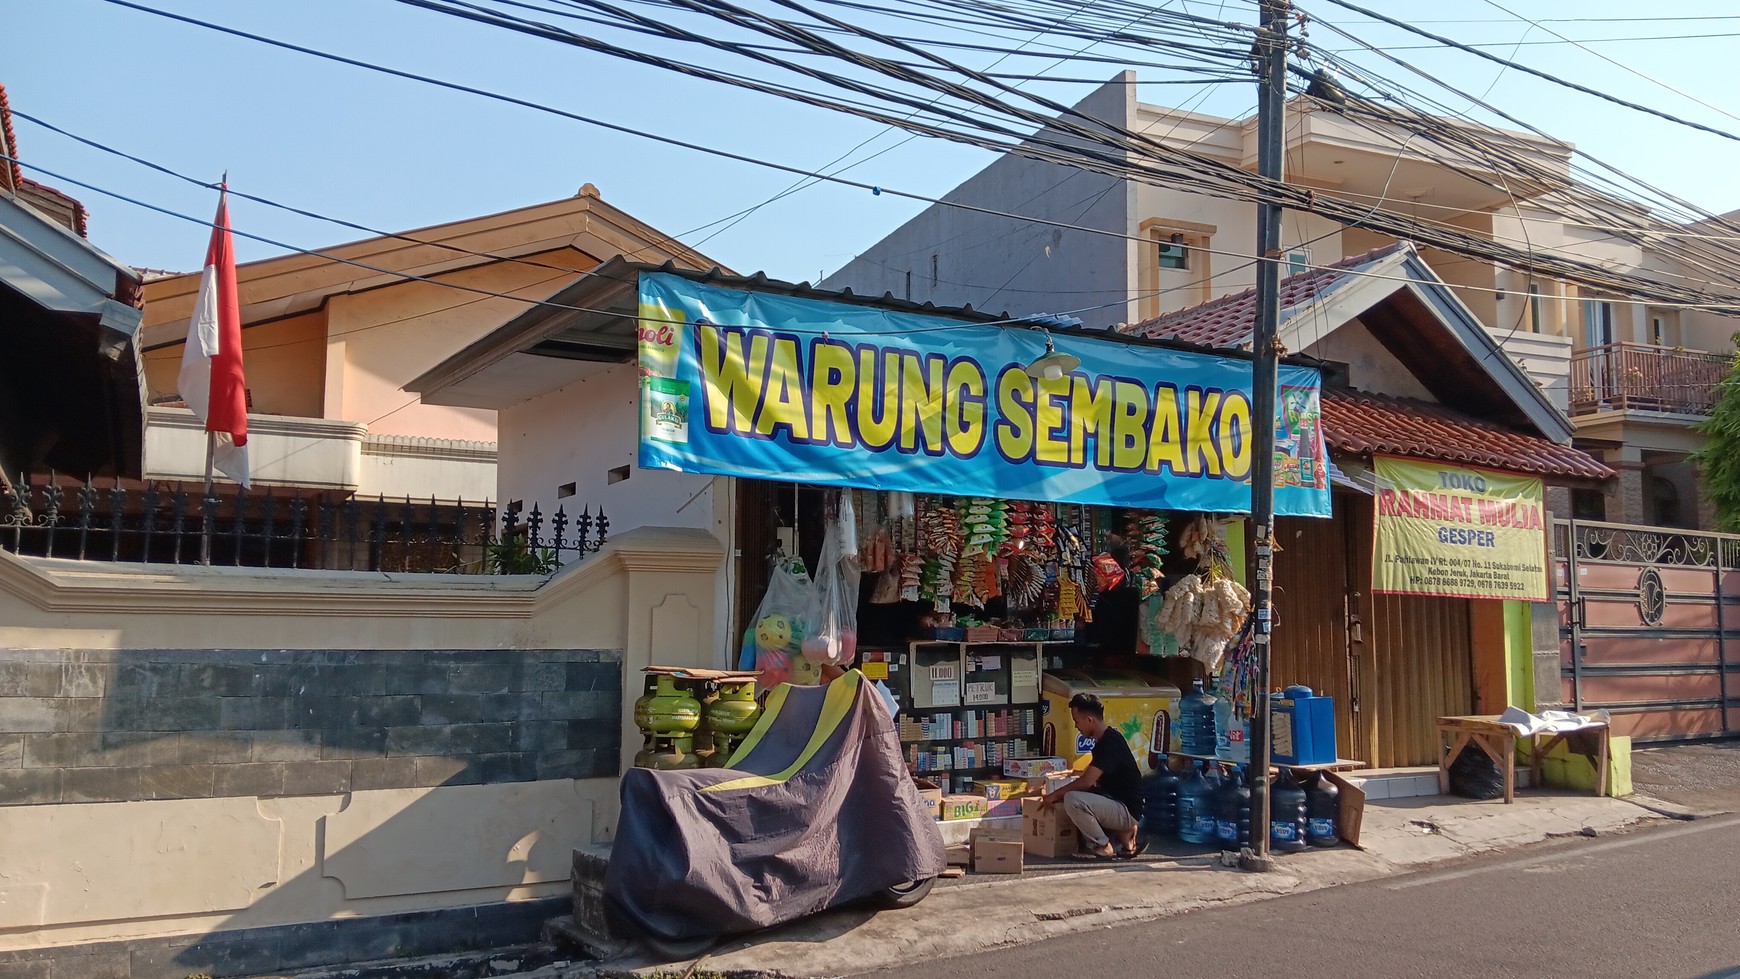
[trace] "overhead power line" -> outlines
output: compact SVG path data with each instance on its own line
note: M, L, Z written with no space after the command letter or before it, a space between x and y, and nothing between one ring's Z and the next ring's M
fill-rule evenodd
M867 113L811 95L794 96L804 101L989 149L1145 183L1249 202L1277 199L1287 207L1403 238L1459 255L1497 263L1596 289L1667 305L1730 308L1730 304L1706 304L1704 292L1613 269L1594 262L1508 247L1466 230L1438 227L1392 211L1384 211L1282 183L1264 182L1241 168L1204 155L1185 151L1045 99L1014 92L1058 115L1045 115L1010 105L995 96L847 50L785 22L745 15L718 0L684 0L683 9L719 12L729 23L830 52L901 81L947 92L985 111L1005 114L1040 129L1015 143L1009 136L989 136L927 124L919 125L884 112ZM818 176L846 185L876 190L867 183L823 175L600 120L523 99L341 56L160 10L127 0L106 2L341 63L543 111L610 130L799 175ZM1013 92L1010 87L924 52L914 52L895 44L896 48L937 62L998 92ZM689 67L631 51L631 58L693 74ZM761 90L791 98L793 94L767 85ZM885 44L883 35L865 31L865 37ZM1010 133L1006 124L995 123L991 130ZM783 2L787 9L807 10L797 3ZM895 194L923 201L923 195ZM828 22L859 30L835 19ZM1000 214L1020 221L1027 216Z
M1715 127L1693 121L1580 84L1518 62L1491 53L1372 10L1347 0L1324 0L1329 3L1431 40L1442 45L1464 51L1489 61L1563 87L1689 128L1739 142L1740 136Z

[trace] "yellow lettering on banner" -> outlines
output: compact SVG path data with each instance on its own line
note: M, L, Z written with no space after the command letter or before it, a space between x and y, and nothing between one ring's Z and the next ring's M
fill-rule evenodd
M1155 474L1164 468L1178 475L1186 475L1182 426L1176 386L1160 383L1155 390L1152 421L1144 470Z
M1085 376L1076 375L1070 393L1070 412L1072 423L1070 428L1069 461L1074 466L1087 466L1085 439L1091 435L1095 443L1095 465L1101 469L1109 466L1113 448L1111 434L1113 425L1114 383L1111 379L1101 377L1091 383Z
M947 382L949 411L945 420L946 436L950 450L959 457L968 458L975 455L984 442L986 410L985 404L986 380L978 364L967 360L958 360L949 369Z
M1111 465L1119 471L1133 472L1142 468L1147 452L1148 391L1144 385L1129 381L1119 380L1114 382L1114 411ZM1102 447L1106 440L1101 436Z
M813 437L818 441L845 447L853 446L850 403L857 386L857 381L853 351L846 345L828 341L816 343L812 349L811 382Z
M756 419L755 434L769 435L782 426L787 428L794 440L807 440L809 428L796 338L787 336L775 336L764 390L762 408Z
M901 359L901 386L900 390L898 444L903 451L914 451L921 448L928 452L940 452L942 448L942 409L945 361L941 356L922 357L916 354L902 354Z
M1191 474L1221 475L1221 466L1214 444L1213 424L1221 398L1221 393L1192 388L1187 391L1187 428L1188 452L1186 462Z
M1003 457L1016 463L1031 457L1034 448L1033 389L1032 379L1019 367L1010 366L999 375L997 383L997 402L1001 417L996 426L997 446Z
M1242 392L1227 392L1222 402L1218 430L1219 455L1227 477L1236 480L1244 480L1249 474L1252 466L1251 443L1251 404Z
M893 445L899 421L899 385L900 353L891 351L881 352L871 347L859 350L858 393L855 413L860 441L869 449L879 451ZM878 371L878 355L883 363Z
M744 433L750 432L763 394L768 354L768 337L756 334L751 340L748 357L745 357L742 332L734 330L723 332L714 325L702 325L699 349L703 383L707 394L708 425L713 431Z
M1069 461L1069 435L1064 429L1065 406L1073 381L1073 376L1066 376L1053 380L1038 380L1035 407L1035 442L1034 457L1037 462L1055 465L1066 465Z

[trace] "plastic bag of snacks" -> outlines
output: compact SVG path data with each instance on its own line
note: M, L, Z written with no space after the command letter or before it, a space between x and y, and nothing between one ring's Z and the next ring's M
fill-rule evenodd
M845 666L855 662L857 634L857 613L861 575L859 567L852 493L838 493L834 518L829 521L820 556L815 580L813 629L800 646L805 659L817 666L828 665Z
M809 619L814 603L814 587L801 558L778 560L770 577L766 594L744 636L739 665L740 669L754 669L762 672L757 684L764 690L791 680L793 664L810 629Z

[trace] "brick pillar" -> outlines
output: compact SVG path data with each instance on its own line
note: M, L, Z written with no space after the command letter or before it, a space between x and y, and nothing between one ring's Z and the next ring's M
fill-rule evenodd
M1715 502L1705 490L1701 472L1696 481L1696 530L1713 531L1718 528L1718 516Z
M1606 521L1633 524L1650 524L1646 507L1644 480L1645 468L1640 450L1628 447L1606 452L1604 462L1618 472L1618 477L1606 487Z
M1561 519L1569 518L1573 512L1572 492L1568 487L1549 486L1545 488L1544 502L1550 518Z

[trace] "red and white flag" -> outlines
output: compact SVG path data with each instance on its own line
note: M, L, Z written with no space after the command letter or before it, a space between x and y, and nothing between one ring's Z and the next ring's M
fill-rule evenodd
M247 410L238 293L225 187L221 194L199 290L191 320L178 380L180 396L211 433L211 465L246 489L251 483L247 447Z

